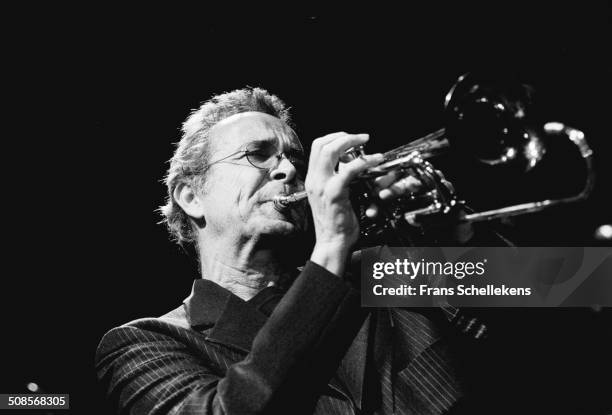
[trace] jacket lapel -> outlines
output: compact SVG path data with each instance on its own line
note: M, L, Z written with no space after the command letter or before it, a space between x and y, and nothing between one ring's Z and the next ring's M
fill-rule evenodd
M343 380L344 378L346 388L357 405L363 410L364 406L364 390L366 381L365 376L368 351L368 344L370 336L370 321L372 316L370 314L365 321L346 354L339 368L338 373Z
M234 348L246 354L250 352L254 338L267 320L267 315L273 305L279 300L282 295L279 289L271 287L264 289L249 301L245 301L210 280L200 279L194 281L191 295L183 302L187 321L191 328L205 334L206 340ZM346 389L356 404L363 408L366 361L365 357L367 353L370 327L368 318L348 351L340 366L338 373L343 380L332 378L329 384L334 386L336 390Z

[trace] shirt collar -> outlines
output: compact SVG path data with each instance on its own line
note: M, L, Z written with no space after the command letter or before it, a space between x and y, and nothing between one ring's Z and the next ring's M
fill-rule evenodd
M265 323L269 315L284 293L284 291L276 287L267 287L261 291L249 301L245 301L221 286L207 279L199 279L194 282L191 294L184 302L187 321L192 328L199 331L210 330L207 335L207 340L224 344L241 350L249 353L254 338L259 330Z

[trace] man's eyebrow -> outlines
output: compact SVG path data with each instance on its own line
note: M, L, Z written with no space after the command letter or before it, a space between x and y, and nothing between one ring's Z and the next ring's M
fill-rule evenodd
M259 138L248 141L245 145L242 146L242 148L247 147L251 145L267 145L276 144L277 138L275 137L269 137L265 138Z
M239 146L239 147L235 148L235 151L238 152L242 150L245 150L248 146L252 145L271 144L277 139L274 137L268 137L270 138L254 139L246 143Z
M255 139L251 140L248 144L258 144L262 143L265 144L269 143L273 143L277 141L277 138L275 137L265 137L267 138L263 138Z
M277 144L279 140L276 136L254 139L248 142L246 146L252 145L271 144ZM300 155L304 155L304 151L302 147L291 145L285 151L294 155L298 154Z

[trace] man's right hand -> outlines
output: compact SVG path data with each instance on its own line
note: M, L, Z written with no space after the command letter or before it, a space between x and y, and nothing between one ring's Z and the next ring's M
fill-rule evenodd
M365 144L370 137L366 134L349 134L342 132L337 132L314 140L311 151L309 165L305 185L314 222L316 241L311 260L338 276L343 276L345 263L352 246L357 240L359 236L359 222L353 210L349 197L349 184L362 172L369 168L380 164L383 160L382 154L376 154L363 156L342 164L336 169L342 156L349 148Z

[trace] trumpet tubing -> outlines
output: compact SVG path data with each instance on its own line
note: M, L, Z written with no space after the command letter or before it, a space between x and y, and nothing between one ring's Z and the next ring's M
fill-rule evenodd
M452 147L464 147L479 161L490 166L509 164L519 166L526 172L533 168L547 152L541 137L563 136L576 145L587 167L587 179L581 192L573 196L560 199L551 199L513 205L487 211L459 215L456 219L463 222L475 222L536 212L551 206L586 199L593 188L594 174L592 163L592 152L582 131L557 122L551 122L534 125L527 123L526 114L532 90L527 85L511 85L506 92L504 86L487 80L482 81L469 74L461 76L445 97L446 126L422 137L384 153L384 161L377 166L368 169L355 180L365 184L364 188L371 188L368 184L374 178L395 171L402 175L411 174L425 184L429 201L429 205L411 209L401 202L386 211L391 213L383 226L395 228L399 219L418 227L422 218L443 215L465 205L464 201L458 199L452 186L428 160L445 153ZM276 208L283 209L307 200L307 191L301 191L290 195L279 195L273 199ZM348 149L340 160L347 161L365 154L362 146ZM369 204L377 200L376 195L369 195L364 202ZM365 213L361 219L367 220Z

